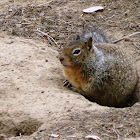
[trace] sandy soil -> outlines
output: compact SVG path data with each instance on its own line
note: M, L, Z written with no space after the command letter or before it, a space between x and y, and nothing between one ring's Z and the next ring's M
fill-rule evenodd
M139 10L138 4L138 0L123 2L119 5L121 1L108 2L104 0L101 2L97 0L93 1L80 1L76 0L70 1L69 0L47 1L31 0L33 1L19 0L7 0L0 2L0 67L1 65L0 74L0 127L0 139L19 140L44 140L61 139L72 140L85 139L85 136L90 135L94 135L99 136L102 140L131 139L140 140L140 102L136 103L134 106L125 108L113 108L105 107L89 101L77 93L71 91L63 86L63 81L64 79L60 63L57 57L58 53L57 50L66 43L66 39L74 38L76 34L82 30L86 24L90 24L94 26L101 27L105 30L111 41L129 34L140 31L140 22L138 14ZM119 42L118 45L122 45L128 50L135 60L138 73L140 76L140 35L136 35L126 40ZM101 5L105 7L105 11L81 16L83 8L87 8L96 5ZM57 42L55 44L51 38L44 38L40 33L36 32L37 28L47 33ZM140 89L138 85L137 92L139 94Z

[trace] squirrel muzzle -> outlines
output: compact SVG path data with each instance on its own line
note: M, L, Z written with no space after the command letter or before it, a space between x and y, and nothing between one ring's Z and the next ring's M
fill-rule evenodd
M68 67L68 65L64 57L65 56L60 56L59 59L62 65L66 67L67 65Z

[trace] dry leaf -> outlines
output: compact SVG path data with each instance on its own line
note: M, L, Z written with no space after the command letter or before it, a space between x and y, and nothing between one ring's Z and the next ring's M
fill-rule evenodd
M87 140L102 140L97 136L93 135L89 135L85 137Z
M101 6L93 6L95 7L86 8L88 9L83 9L83 12L86 13L92 13L99 10L103 10L104 8Z
M51 137L56 138L60 136L56 134L50 134Z

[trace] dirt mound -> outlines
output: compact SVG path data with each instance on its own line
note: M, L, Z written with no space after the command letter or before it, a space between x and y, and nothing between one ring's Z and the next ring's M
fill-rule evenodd
M58 52L51 48L47 47L47 44L35 40L27 39L22 38L3 35L0 39L0 49L1 53L0 57L1 69L1 74L0 79L1 83L0 90L1 95L0 104L1 108L0 110L1 114L0 118L1 126L0 133L5 134L7 137L12 136L18 136L10 139L35 139L39 140L42 138L46 139L53 136L50 134L58 134L60 138L73 139L84 139L85 135L92 134L97 135L104 139L115 139L118 137L139 137L139 118L140 104L138 103L132 107L121 109L110 108L106 107L100 106L95 103L90 102L82 96L69 90L63 86L63 75L61 69L61 65L57 58ZM25 135L31 135L28 137Z

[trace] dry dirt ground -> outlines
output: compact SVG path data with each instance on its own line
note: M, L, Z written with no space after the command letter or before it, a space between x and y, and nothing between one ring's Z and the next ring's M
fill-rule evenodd
M139 0L111 0L86 0L52 0L48 1L42 0L4 0L0 2L0 84L0 139L11 140L79 140L85 139L85 136L90 135L94 135L99 137L103 140L125 140L131 139L140 140L140 102L136 103L132 107L122 108L105 107L89 101L77 93L71 91L63 86L64 77L61 69L61 65L57 57L58 55L58 49L65 44L67 40L71 40L88 25L91 25L103 29L111 40L112 41L122 37L136 32L140 32L140 15ZM138 73L140 76L140 34L137 34L116 44L121 45L132 55L135 60ZM82 9L98 5L103 6L105 10L90 14L83 14ZM38 29L46 33L45 37L36 30ZM139 93L140 88L138 85L137 93Z

